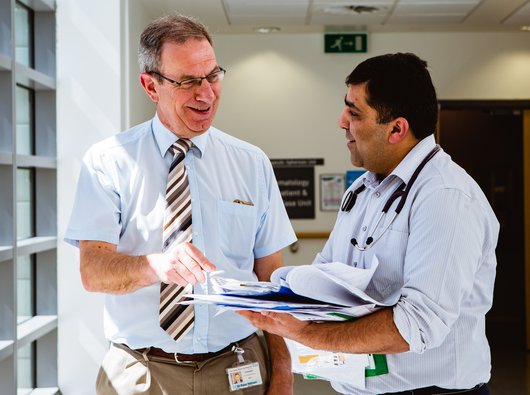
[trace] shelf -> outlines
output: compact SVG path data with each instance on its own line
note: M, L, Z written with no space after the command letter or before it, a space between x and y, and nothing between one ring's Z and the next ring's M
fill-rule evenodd
M40 156L32 155L26 155L16 154L16 161L17 167L32 167L36 168L57 169L57 159L53 157Z
M325 232L296 232L296 237L299 239L328 239L330 235L330 234L329 230Z
M30 393L30 395L53 395L60 394L59 389L56 387L51 387L49 388L37 388L33 389Z
M45 251L53 249L57 247L57 237L53 236L48 237L35 237L26 239L18 240L17 243L17 250L16 252L18 256L24 255L28 255Z
M35 316L19 325L18 324L17 331L17 347L19 348L24 346L36 340L57 328L57 324L58 320L56 315L43 315L41 316Z
M12 165L12 153L6 152L0 152L0 165Z
M55 1L53 0L18 0L22 3L37 12L51 12L55 11Z
M10 71L11 69L12 60L8 55L2 54L0 52L0 71Z
M0 246L0 262L2 262L13 258L13 247L11 246Z
M2 360L7 357L13 354L14 348L14 341L12 341L0 340L0 360Z
M56 90L56 80L53 78L43 73L33 69L20 63L16 63L16 82L25 86L32 88L36 90Z

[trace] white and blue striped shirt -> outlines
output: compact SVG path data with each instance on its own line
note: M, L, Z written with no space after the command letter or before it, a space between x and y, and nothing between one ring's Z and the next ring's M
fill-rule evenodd
M185 158L192 202L193 242L218 269L225 271L225 276L242 280L255 281L254 260L275 253L296 240L276 182L270 161L260 149L211 127L208 131L191 139L194 145ZM75 203L65 240L76 246L80 240L97 240L117 245L117 252L132 255L143 255L162 252L162 229L167 178L172 156L168 149L178 138L155 117L152 121L146 122L94 145L86 154L81 171ZM253 333L255 329L246 319L230 311L219 313L215 307L195 304L195 322L193 330L177 343L159 326L159 295L160 283L121 295L105 294L104 326L106 337L113 342L126 344L133 349L154 346L169 352L200 353L218 350ZM206 283L194 285L194 293L207 293ZM253 205L234 203L238 199Z
M395 323L401 335L410 344L410 352L387 355L389 374L366 378L366 391L337 383L332 384L337 391L354 394L374 394L399 391L436 385L445 388L468 388L489 381L491 368L490 351L485 332L485 315L492 305L496 265L495 251L499 229L499 224L485 196L476 182L443 151L438 152L426 165L413 185L402 211L382 237L365 252L358 251L349 241L355 237L362 247L387 200L400 184L408 181L419 164L435 146L434 136L429 136L418 143L388 177L379 182L373 173L367 172L348 189L353 191L364 182L366 189L359 194L355 205L350 212L340 212L329 240L314 261L320 263L338 261L361 267L369 265L374 254L379 258L380 263L367 289L369 295L381 301L390 300L393 295L399 295L399 300L393 309ZM375 240L391 218L398 202L395 202L375 232Z

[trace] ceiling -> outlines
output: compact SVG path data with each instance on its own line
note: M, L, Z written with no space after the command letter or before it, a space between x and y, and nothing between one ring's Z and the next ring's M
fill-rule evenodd
M333 31L402 32L429 31L491 32L500 31L520 31L522 26L530 26L530 0L139 0L145 10L153 17L170 12L177 12L195 16L207 25L212 33L253 33L257 27L279 27L283 33L303 33Z

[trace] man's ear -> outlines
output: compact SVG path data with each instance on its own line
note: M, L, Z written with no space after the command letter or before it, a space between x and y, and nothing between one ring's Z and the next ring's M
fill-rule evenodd
M393 122L392 129L389 136L389 141L392 145L400 142L406 137L409 132L409 124L406 119L402 117L397 117Z
M147 73L141 73L140 76L140 81L142 86L150 98L153 102L158 103L159 99L159 95L157 89L158 89L158 85L155 81L153 76Z

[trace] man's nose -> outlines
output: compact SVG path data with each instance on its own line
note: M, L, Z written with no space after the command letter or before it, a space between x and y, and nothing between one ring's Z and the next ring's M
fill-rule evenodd
M346 119L345 112L347 110L343 110L340 115L338 121L338 127L344 130L349 130L349 124Z
M212 88L212 86L206 79L202 79L204 80L201 80L200 84L196 89L196 97L198 100L202 100L206 101L215 99L215 94Z

